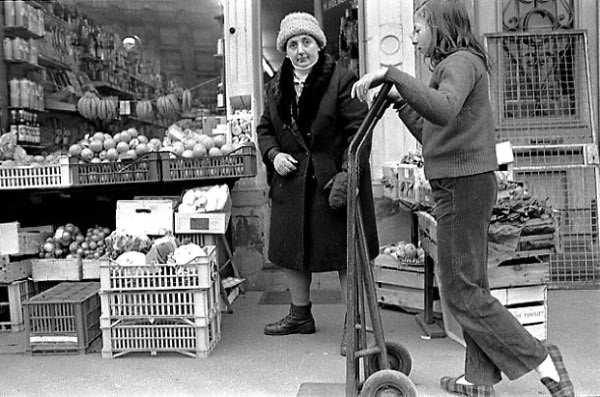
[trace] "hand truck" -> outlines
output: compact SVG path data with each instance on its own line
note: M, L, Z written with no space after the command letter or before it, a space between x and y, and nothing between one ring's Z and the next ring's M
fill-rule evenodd
M369 258L359 196L360 158L372 135L373 129L390 104L387 95L392 87L391 83L385 83L349 146L348 161L347 230L347 278L346 363L346 396L359 396L363 397L388 396L416 397L416 387L408 376L412 368L412 359L409 352L401 344L384 341L382 321L377 300L373 272ZM374 334L375 346L368 347L367 332ZM372 329L367 328L366 308L368 309Z

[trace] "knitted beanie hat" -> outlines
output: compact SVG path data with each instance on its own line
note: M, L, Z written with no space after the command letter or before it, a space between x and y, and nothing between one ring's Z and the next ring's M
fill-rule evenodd
M317 20L313 15L303 12L292 12L285 16L280 23L280 29L277 37L276 46L278 51L284 53L286 52L287 41L294 36L305 34L313 37L321 49L325 47L326 43L326 37Z

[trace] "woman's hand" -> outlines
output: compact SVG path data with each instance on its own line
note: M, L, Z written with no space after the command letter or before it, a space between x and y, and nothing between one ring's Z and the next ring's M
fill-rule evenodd
M366 101L368 98L368 93L369 89L374 88L380 85L384 82L384 78L388 68L383 68L375 72L365 74L362 78L355 83L352 88L351 93L352 98L357 98L361 101Z
M296 163L297 165L297 160L290 155L286 153L278 153L273 160L274 169L279 175L284 176L288 175L288 174L297 170Z

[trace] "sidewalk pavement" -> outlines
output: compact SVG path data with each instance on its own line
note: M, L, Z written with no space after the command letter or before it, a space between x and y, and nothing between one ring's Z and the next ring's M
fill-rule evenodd
M148 354L127 355L114 359L102 359L99 354L56 356L33 356L26 354L0 354L0 396L79 396L128 396L287 397L296 397L303 384L339 384L338 390L342 390L345 379L345 359L338 354L345 308L342 304L317 304L313 307L318 329L314 335L293 335L282 337L264 336L263 325L288 313L288 305L260 305L261 292L246 292L233 305L233 314L223 313L221 339L208 358L191 358L174 354L164 354L152 357ZM600 290L587 291L549 291L548 339L559 346L579 396L600 396ZM439 389L439 377L446 375L457 375L463 372L464 348L449 338L425 340L413 315L397 310L381 309L386 340L400 342L410 351L413 359L413 368L410 378L416 384L418 395L427 397L448 396ZM534 397L548 395L535 374L529 374L514 382L502 381L496 388L496 397ZM0 334L0 347L8 335Z

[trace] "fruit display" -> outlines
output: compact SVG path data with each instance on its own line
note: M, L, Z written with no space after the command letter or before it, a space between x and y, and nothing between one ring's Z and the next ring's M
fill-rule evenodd
M179 100L175 94L170 94L163 96L159 97L156 101L156 105L158 113L162 116L170 118L174 117L181 112L181 106Z
M229 197L229 189L227 185L223 184L187 190L182 197L181 203L178 208L178 213L187 213L210 212L220 211L224 209L226 203Z
M97 94L88 91L78 100L77 107L78 112L85 118L89 120L94 120L98 119L104 121L108 121L116 119L118 115L118 100L114 97L100 98Z
M227 155L235 151L243 145L239 143L233 144L227 142L227 137L223 134L218 134L210 136L206 134L200 129L192 129L193 125L184 121L172 124L166 131L166 135L163 141L163 147L160 151L168 151L172 154L172 158L182 157L192 159L199 159L207 156L211 157Z
M253 131L251 114L246 111L237 111L232 119L228 121L228 125L229 129L232 139L233 144L237 143L241 144L253 141L252 136L252 131Z
M149 138L141 134L134 128L130 128L111 135L107 133L99 132L92 134L88 134L78 142L70 146L68 151L69 156L79 158L80 162L99 163L126 160L134 160L141 156L150 152L158 151L162 146L162 141L157 138Z
M399 261L403 264L422 266L424 263L424 250L420 247L414 246L416 245L412 243L408 243L404 241L399 241L399 242L388 245L381 248L380 253L386 255L388 255Z
M96 259L103 257L106 252L106 244L105 239L111 232L109 228L97 226L87 229L84 235L78 227L71 223L68 223L57 228L53 236L47 238L41 245L39 254L40 258Z

